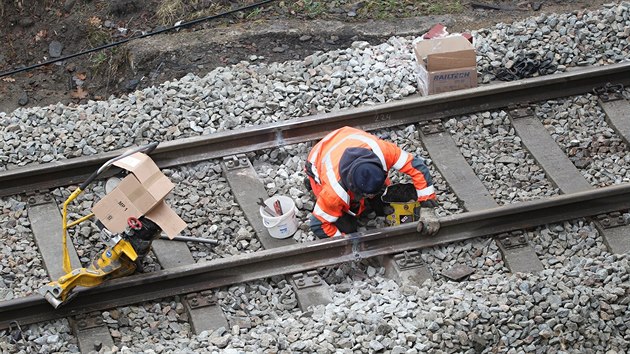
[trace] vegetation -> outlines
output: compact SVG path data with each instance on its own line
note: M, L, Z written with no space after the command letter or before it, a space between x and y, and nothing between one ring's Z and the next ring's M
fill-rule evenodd
M460 13L465 9L461 0L422 1L414 0L365 0L361 1L351 0L284 0L274 2L269 5L263 6L238 15L238 19L253 20L259 20L265 13L271 16L288 18L293 17L312 19L336 19L351 20L384 19ZM187 21L224 12L230 10L229 1L188 0L161 0L156 12L156 18L162 25L169 26L178 21ZM242 0L240 4L232 6L242 6L252 4L260 0Z

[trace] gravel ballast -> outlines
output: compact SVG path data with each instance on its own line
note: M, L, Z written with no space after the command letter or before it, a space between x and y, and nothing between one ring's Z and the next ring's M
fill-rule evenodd
M434 278L419 286L400 286L383 277L384 270L367 259L322 270L333 291L334 303L300 312L285 283L277 279L240 284L220 291L220 304L231 318L230 327L193 335L177 298L111 310L105 317L117 347L112 351L128 353L201 352L234 353L249 352L534 353L625 353L630 351L630 256L608 254L597 229L589 221L577 220L526 231L546 270L534 274L508 273L495 243L482 238L468 242L421 250ZM283 63L243 63L215 70L203 78L192 75L122 97L70 107L59 105L24 109L0 113L0 170L92 154L156 140L164 141L324 112L396 100L417 93L410 38L393 38L378 46L358 41L345 50L314 54L302 60ZM597 11L542 15L509 25L503 24L474 32L481 83L491 82L497 69L506 66L519 55L528 53L553 60L559 73L571 67L616 63L629 57L630 2L618 2ZM501 205L559 194L521 146L502 110L454 118L445 122L464 155L467 148L472 167ZM537 116L591 184L598 187L629 182L627 147L607 124L594 96L585 95L537 103ZM193 235L216 237L247 228L214 161L165 171L181 189L168 199L193 227ZM23 296L47 278L29 231L30 226L22 197L1 198L0 296ZM304 221L313 204L302 185L304 159L309 149L308 143L249 155L268 192L289 195L299 202L299 218ZM0 340L2 352L75 352L77 343L64 320L25 327L25 339L13 345L5 335ZM415 154L429 158L417 138L416 126L376 132ZM457 200L432 164L443 215L462 212ZM444 279L440 273L459 262L476 269L469 279L458 283ZM220 215L195 209L195 204L184 201L189 196L198 203L209 202L215 209L230 210L229 223ZM236 242L216 256L257 250L259 245L246 239L248 246L239 249ZM214 259L214 253L192 245L196 261ZM295 238L301 242L314 238L303 221ZM504 143L496 151L485 142ZM377 227L379 220L373 219L365 227ZM62 201L65 191L54 195Z

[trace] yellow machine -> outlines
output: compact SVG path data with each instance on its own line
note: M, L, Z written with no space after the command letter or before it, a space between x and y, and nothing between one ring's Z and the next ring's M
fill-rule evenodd
M127 220L128 226L125 232L118 234L113 234L97 220L97 224L101 230L101 237L108 247L93 261L89 267L71 270L70 261L66 242L68 229L91 218L94 214L87 215L71 223L67 223L67 206L80 195L87 187L93 181L110 167L116 161L139 152L148 154L156 148L159 143L153 143L126 152L106 162L73 192L63 204L62 219L63 269L67 274L41 287L39 291L46 299L52 305L56 308L68 302L73 296L73 291L77 286L92 287L99 285L106 280L121 277L133 273L140 264L141 260L149 250L153 240L160 236L161 230L155 223L143 217L138 219L132 217Z
M393 184L387 187L386 191L382 195L381 200L390 206L389 211L386 216L387 223L391 226L418 221L420 216L420 202L417 201L417 196L415 188L413 184L407 183L409 184Z

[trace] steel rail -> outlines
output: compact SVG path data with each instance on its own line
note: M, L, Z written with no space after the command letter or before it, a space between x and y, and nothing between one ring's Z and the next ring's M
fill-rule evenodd
M442 227L435 237L419 237L415 223L362 233L353 234L348 237L314 241L225 258L197 264L116 279L97 287L79 291L77 297L64 307L55 310L42 296L35 295L8 301L0 302L0 329L7 329L11 321L18 321L21 325L39 322L172 296L185 294L278 275L300 272L350 261L439 245L557 222L582 217L587 217L630 208L630 183L589 191L504 206L477 212L470 212L441 218Z
M486 86L424 97L417 97L379 105L316 115L215 133L210 135L192 137L160 143L159 147L152 153L152 157L160 167L164 168L247 152L319 139L328 132L345 125L359 127L366 130L372 130L467 114L573 95L587 93L607 83L630 85L630 62L598 67L592 67L570 72ZM9 195L80 183L107 160L121 154L123 149L91 156L81 157L0 171L0 196Z

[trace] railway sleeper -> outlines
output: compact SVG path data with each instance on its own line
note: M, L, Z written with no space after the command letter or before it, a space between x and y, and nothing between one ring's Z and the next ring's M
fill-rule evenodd
M311 270L311 271L296 273L288 277L287 277L294 290L300 309L305 313L310 306L324 305L332 302L333 300L331 291L329 285L322 279L317 270Z
M630 114L630 103L628 100L624 99L620 92L616 95L612 96L615 99L611 99L611 95L607 94L599 95L599 103L606 115L606 121L619 135L626 144L630 146L630 121L628 117Z
M189 321L192 329L197 335L204 331L212 331L221 327L229 328L228 321L222 309L217 303L216 298L212 291L203 291L203 292L187 294L184 298L183 304L188 314Z
M525 108L520 108L509 110L509 116L516 132L521 139L525 147L543 169L550 180L565 194L574 193L591 190L591 186L550 135L536 115L531 107L525 106Z
M622 254L630 252L630 231L630 220L625 217L623 212L619 211L598 215L595 220L594 223L597 229L601 234L605 244L611 253Z
M543 270L544 268L534 249L529 243L525 234L521 229L507 233L503 233L499 234L495 237L507 268L513 273L521 272L526 273L531 273Z
M182 302L187 313L190 325L192 329L197 335L204 331L212 331L221 327L228 328L228 321L222 309L217 305L217 301L212 291L203 291L205 292L189 293L184 297ZM195 263L191 253L185 242L175 242L157 239L153 242L152 249L160 265L164 269L175 268L180 266L191 265Z
M103 320L103 316L98 312L80 315L69 319L69 322L74 333L78 340L79 348L82 353L86 353L95 351L99 351L103 348L112 348L114 345L113 339L106 324Z
M268 194L256 171L245 154L223 157L222 166L223 172L229 184L233 194L248 221L253 228L259 241L264 249L269 249L296 243L292 238L282 239L273 238L263 224L259 212L258 200L268 198ZM332 302L332 295L328 284L318 275L316 270L297 273L286 277L287 281L292 285L301 310L306 311L308 307Z
M426 280L432 278L430 271L422 259L418 250L411 251L383 256L381 262L385 270L385 276L395 281L400 286L410 285L419 286Z

